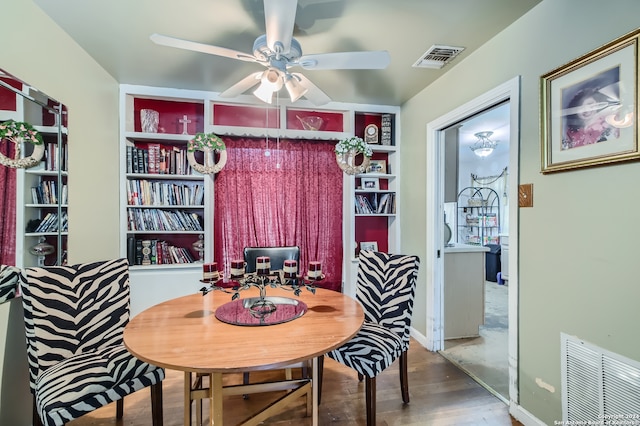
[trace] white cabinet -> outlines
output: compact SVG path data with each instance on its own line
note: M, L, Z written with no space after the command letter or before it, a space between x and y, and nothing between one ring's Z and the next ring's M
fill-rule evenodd
M444 339L450 339L472 337L479 336L479 328L484 322L484 296L485 274L485 253L490 249L486 247L461 244L455 244L451 247L446 247L444 251L444 266L445 270L444 281Z

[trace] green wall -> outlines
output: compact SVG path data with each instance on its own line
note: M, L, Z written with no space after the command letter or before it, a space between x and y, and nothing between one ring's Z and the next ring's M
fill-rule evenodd
M2 42L1 68L67 105L69 114L69 222L69 261L75 263L118 256L118 83L29 0L3 0L0 36ZM18 426L31 425L31 400L28 390L28 379L26 366L21 301L15 300L0 306L0 424Z
M418 254L426 260L426 170L426 124L516 76L521 76L520 143L519 182L534 184L534 207L519 210L519 389L521 407L548 425L561 418L560 332L565 332L632 359L640 361L640 345L636 337L640 314L637 303L640 298L640 286L637 282L637 244L640 234L636 226L640 200L636 197L640 162L546 175L540 174L539 76L639 27L640 3L636 0L545 0L524 16L472 54L457 63L444 76L402 106L402 239L403 251ZM426 335L426 272L420 278L414 320L419 332Z

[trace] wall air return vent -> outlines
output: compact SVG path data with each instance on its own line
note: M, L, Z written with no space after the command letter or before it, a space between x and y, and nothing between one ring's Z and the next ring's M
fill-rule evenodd
M428 68L439 69L449 62L461 52L465 49L462 47L457 47L441 45L432 45L413 65L413 67L420 68Z
M608 351L569 335L561 333L563 424L589 424L610 426L628 424L638 424L638 413L640 413L640 363L636 361Z

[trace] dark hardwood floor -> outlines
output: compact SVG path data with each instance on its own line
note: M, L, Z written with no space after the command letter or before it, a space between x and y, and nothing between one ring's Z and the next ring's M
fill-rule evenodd
M399 385L397 362L377 377L377 425L426 425L433 426L456 425L484 425L497 426L522 424L510 417L507 406L439 354L429 352L413 340L409 354L409 382L411 403L403 406ZM365 425L364 384L357 381L357 373L326 357L325 362L322 402L319 408L319 425ZM124 418L118 423L115 418L115 404L111 404L72 422L67 426L104 426L109 425L144 426L151 425L149 389L144 389L125 398ZM183 424L183 373L169 370L163 386L164 426L178 426ZM241 396L225 398L224 414L225 424L234 425L249 416L254 408L266 405L277 397L272 394L254 394L246 401ZM290 426L311 425L311 418L305 417L304 401L301 397L298 403L294 404L287 410L263 423L267 425ZM251 380L256 381L281 372L251 373ZM241 382L242 376L233 374L225 377L226 382ZM205 401L205 421L208 421L208 408Z

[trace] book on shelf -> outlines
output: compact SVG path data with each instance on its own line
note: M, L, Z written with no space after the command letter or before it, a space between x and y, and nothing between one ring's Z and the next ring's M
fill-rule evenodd
M60 224L60 230L65 233L68 229L68 224L67 213L63 212L61 216L60 221L58 221L58 213L48 212L34 231L36 233L58 232L58 227Z
M174 264L183 264L194 263L195 259L191 253L187 248L175 246L164 240L158 239L140 239L130 236L127 241L127 257L131 265L143 265L143 259L142 248L145 244L150 248L149 261L151 265Z
M142 209L136 208L130 208L128 211L128 226L130 231L202 231L202 220L198 214L194 212L188 212L181 210Z
M163 174L190 175L194 173L188 163L186 147L181 147L156 143L138 143L126 145L126 169L128 174Z

